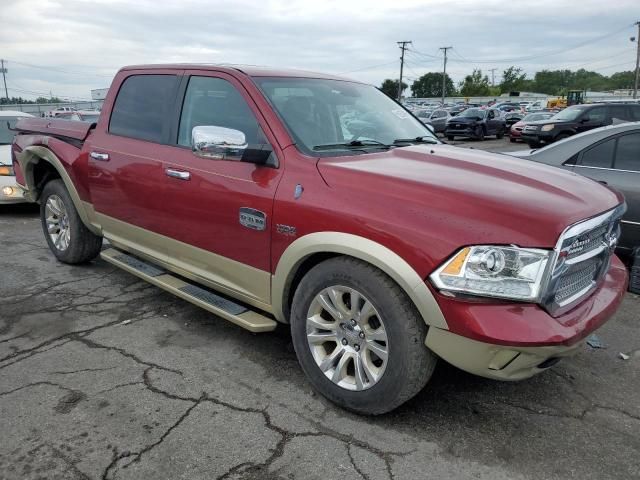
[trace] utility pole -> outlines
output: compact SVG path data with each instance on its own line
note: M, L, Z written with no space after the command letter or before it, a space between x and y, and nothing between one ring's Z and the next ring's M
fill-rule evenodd
M8 88L7 90L6 77L7 70L4 66L4 60L0 58L0 66L1 64L0 70L2 73L4 85L5 92L5 96L7 100L7 104L9 103Z
M634 24L638 27L638 35L635 40L637 45L636 65L635 72L635 76L634 89L633 98L635 99L637 98L637 94L639 82L640 60L640 20Z
M402 96L402 82L403 74L404 54L408 44L412 44L412 41L399 41L397 43L401 50L401 56L400 58L401 62L400 69L400 73L398 89L398 102L401 102Z
M496 68L492 68L491 70L490 68L492 81L492 86L495 86L495 71L498 69Z
M451 49L454 47L450 46L448 47L442 47L440 48L444 53L443 69L442 86L442 104L444 105L445 101L446 87L446 76L447 54L447 50Z

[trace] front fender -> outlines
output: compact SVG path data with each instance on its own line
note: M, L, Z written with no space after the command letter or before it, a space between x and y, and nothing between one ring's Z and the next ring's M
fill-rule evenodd
M288 322L284 313L284 308L286 291L303 261L313 254L324 253L333 253L351 256L375 266L388 275L401 287L413 302L424 320L429 325L444 329L448 329L446 321L432 293L427 286L425 282L407 262L390 249L369 239L355 235L339 232L317 232L299 238L289 245L280 258L272 279L272 302L274 315L281 322Z

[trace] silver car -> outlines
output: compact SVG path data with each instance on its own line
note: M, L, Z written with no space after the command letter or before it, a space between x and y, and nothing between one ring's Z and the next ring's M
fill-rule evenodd
M30 114L18 111L0 111L0 204L13 203L20 203L25 201L22 188L17 185L14 174L11 156L11 143L13 142L14 132L10 130L12 129L19 118L28 117L33 117Z
M540 149L528 150L516 152L505 152L506 154L570 170L616 189L623 193L626 199L628 209L622 220L622 236L619 242L619 251L625 258L635 248L640 246L640 121L602 127L575 135Z

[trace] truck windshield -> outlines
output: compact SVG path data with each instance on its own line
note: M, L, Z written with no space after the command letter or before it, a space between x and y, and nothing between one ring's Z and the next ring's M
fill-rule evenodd
M18 117L4 116L0 116L0 144L4 145L13 143L14 132L11 131L10 128L14 128L18 120Z
M357 153L372 151L391 146L399 139L408 139L407 144L413 139L421 143L439 143L435 136L419 121L406 110L373 86L346 81L324 79L255 77L254 80L280 116L300 149L315 156L342 154L346 151Z

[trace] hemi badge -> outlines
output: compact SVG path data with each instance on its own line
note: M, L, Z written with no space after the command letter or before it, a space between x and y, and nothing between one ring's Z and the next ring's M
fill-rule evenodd
M241 207L239 211L239 223L244 226L250 229L260 231L265 230L266 226L266 215L265 213L255 209L247 207Z

